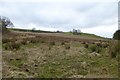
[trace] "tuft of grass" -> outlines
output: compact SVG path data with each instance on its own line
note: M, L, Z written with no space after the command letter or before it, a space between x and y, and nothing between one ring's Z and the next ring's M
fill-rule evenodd
M10 63L11 64L17 67L21 67L24 63L24 61L20 59L13 59L15 60L11 60Z
M83 75L87 75L88 73L88 71L83 69L81 69L78 73L78 74Z

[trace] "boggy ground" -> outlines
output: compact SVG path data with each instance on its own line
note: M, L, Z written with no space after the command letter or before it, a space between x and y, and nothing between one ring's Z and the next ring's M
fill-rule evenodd
M60 34L50 33L43 34L39 33L34 33L16 32L11 32L11 33L3 35L3 50L2 54L3 68L3 75L2 73L3 78L12 78L10 77L19 78L31 78L29 77L36 78L75 78L73 77L82 78L97 78L118 77L118 64L117 59L113 54L114 59L110 57L109 49L111 42L111 40L103 39L97 39L86 37L88 38L81 38L79 34L78 36L80 37L76 37L65 34L61 33Z

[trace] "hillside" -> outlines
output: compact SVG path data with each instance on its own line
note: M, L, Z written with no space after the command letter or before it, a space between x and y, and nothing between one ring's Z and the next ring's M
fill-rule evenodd
M32 32L14 31L12 30L11 32L7 34L3 34L3 54L2 52L3 60L3 78L13 77L14 78L26 78L30 77L37 78L102 78L107 78L109 77L114 78L118 77L118 65L116 52L112 52L115 54L111 54L110 50L111 44L116 43L116 41L113 41L106 39L101 38L91 34L74 35L70 33L40 33Z
M65 37L74 37L75 38L76 37L77 38L78 37L78 38L86 38L87 39L88 38L88 39L91 39L92 38L92 39L106 39L104 37L98 36L94 34L90 34L90 33L82 33L77 35L75 35L72 32L62 32L62 31L57 32L57 31L43 31L43 30L18 29L18 28L8 28L9 30L12 30L12 31L17 31L17 32L27 32L27 33L34 32L36 34L37 33L47 34L47 33L50 33L48 35L56 35L56 36L62 36L62 37L65 36ZM56 33L56 34L52 34L52 33ZM51 34L50 34L51 33ZM62 33L62 34L61 34ZM58 35L57 35L58 34Z

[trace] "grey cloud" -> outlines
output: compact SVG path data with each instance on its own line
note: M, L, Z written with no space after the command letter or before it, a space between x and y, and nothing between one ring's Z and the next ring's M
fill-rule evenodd
M66 28L70 29L71 28L80 28L91 27L95 27L99 25L109 25L115 23L115 19L113 19L117 17L117 4L115 3L104 3L106 4L100 3L5 3L1 5L1 2L0 5L0 10L4 11L0 13L0 15L6 16L10 18L13 22L14 23L21 25L25 25L31 23L37 24L38 26L55 27L59 29L59 28L63 28L63 29L67 30ZM2 10L3 9L5 10Z
M116 22L117 21L113 19L116 18L117 18L117 4L113 3L108 3L104 4L99 4L86 12L85 14L86 18L85 19L85 23L80 23L85 27L94 27L100 25L108 25L112 24ZM111 22L106 23L106 21L110 20L109 21L111 20Z

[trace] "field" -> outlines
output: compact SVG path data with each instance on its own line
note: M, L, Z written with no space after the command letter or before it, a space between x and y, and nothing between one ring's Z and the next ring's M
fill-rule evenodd
M11 32L4 34L3 35L3 41L2 39L3 45L3 54L2 52L3 69L2 74L3 78L12 78L10 77L17 78L66 78L110 78L108 77L114 78L118 77L118 69L117 52L113 52L114 48L113 44L116 44L116 41L99 37L91 34L92 35L88 34L74 35L71 33L43 33L29 32L15 31L11 31Z

